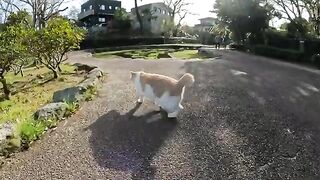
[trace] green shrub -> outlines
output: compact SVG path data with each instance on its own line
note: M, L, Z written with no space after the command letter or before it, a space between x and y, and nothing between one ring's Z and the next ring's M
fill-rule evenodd
M284 49L273 47L261 45L256 45L255 47L254 45L253 52L256 54L268 57L277 58L286 60L291 61L299 61L303 60L303 53L299 51L295 50L288 49Z
M319 54L320 52L320 39L309 39L311 40L307 40L304 42L305 48L305 52L306 56L310 57L316 54Z
M291 38L289 37L287 32L286 31L268 30L267 32L266 30L265 36L267 40L268 45L274 47L280 48L287 49L299 50L299 40L294 38Z
M311 57L313 58L311 60L313 65L314 65L318 68L320 69L320 54L317 54Z
M231 49L235 49L241 51L247 51L247 47L243 45L239 44L233 44L235 43L229 45L229 46Z
M21 139L21 143L22 147L26 149L29 148L30 143L40 138L40 137L47 129L52 128L57 126L58 120L42 120L38 121L31 119L22 122L17 129L19 135Z
M22 144L23 147L28 148L30 143L36 140L43 134L47 127L46 126L44 122L45 121L38 121L38 122L34 120L26 120L20 124L20 127L18 128L19 134L21 138Z
M94 96L95 97L97 93L97 87L91 86L85 91L84 95L85 99L85 101L89 101L93 100Z
M79 104L76 102L71 102L66 104L68 104L65 115L65 117L71 117L74 113L75 115L75 113L79 108Z

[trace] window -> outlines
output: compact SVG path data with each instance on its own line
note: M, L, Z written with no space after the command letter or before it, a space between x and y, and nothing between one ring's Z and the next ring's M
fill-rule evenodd
M101 5L100 8L100 10L105 10L105 5Z
M86 9L84 7L83 12L86 12Z
M115 9L118 10L120 8L116 6Z
M99 22L106 22L106 19L104 18L99 18Z
M92 9L92 5L91 6L90 4L89 9Z
M112 8L112 6L109 6L109 10L113 9Z

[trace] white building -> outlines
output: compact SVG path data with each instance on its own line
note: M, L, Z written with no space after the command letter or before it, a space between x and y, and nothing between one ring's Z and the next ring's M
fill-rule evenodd
M217 19L215 18L209 17L205 17L207 18L198 19L200 20L200 24L195 25L195 27L194 27L196 31L201 32L211 32L213 28L217 25Z
M165 28L166 24L170 23L170 16L171 10L168 6L163 3L159 2L160 3L152 3L143 5L138 7L140 14L142 18L144 29L145 31L150 32L154 34L161 34L166 32ZM140 27L139 23L136 16L136 12L135 8L131 8L131 13L132 25L133 29L139 29Z

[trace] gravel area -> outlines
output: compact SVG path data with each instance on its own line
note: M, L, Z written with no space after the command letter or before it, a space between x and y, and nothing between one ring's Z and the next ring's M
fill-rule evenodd
M66 120L34 144L30 150L17 154L10 158L0 171L0 179L24 180L51 179L199 179L320 179L320 75L319 71L238 52L233 52L226 50L221 58L203 61L188 61L165 59L154 61L122 59L106 60L96 59L84 52L75 52L70 54L70 62L86 63L98 66L108 73L103 87L94 101L86 102L74 116ZM150 102L139 106L135 104L134 86L129 79L129 70L143 70L148 72L159 73L177 78L186 72L194 74L196 81L194 86L186 90L184 105L185 109L176 120L167 120Z

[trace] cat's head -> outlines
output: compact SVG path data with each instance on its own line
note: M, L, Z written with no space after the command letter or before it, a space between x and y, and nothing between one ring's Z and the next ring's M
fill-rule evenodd
M141 72L138 72L130 71L130 78L131 80L135 80L138 75L140 75Z

